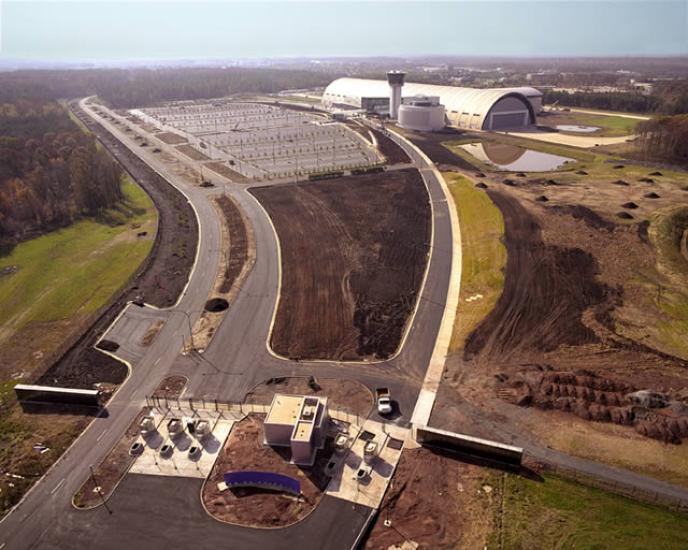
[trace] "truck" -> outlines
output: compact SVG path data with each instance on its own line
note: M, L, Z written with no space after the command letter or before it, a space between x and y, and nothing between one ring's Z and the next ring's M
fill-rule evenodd
M389 415L392 411L392 402L390 393L389 389L385 387L376 388L375 392L376 396L376 401L378 413L382 415Z

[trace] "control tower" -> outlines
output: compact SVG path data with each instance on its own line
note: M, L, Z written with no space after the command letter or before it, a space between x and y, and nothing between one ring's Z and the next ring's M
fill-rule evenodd
M401 71L389 71L387 74L387 78L390 88L389 115L391 119L397 119L399 107L401 103L402 89L406 73Z

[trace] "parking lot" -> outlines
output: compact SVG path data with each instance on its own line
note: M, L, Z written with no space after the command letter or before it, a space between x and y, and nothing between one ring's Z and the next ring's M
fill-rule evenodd
M372 166L382 162L382 158L371 144L341 123L333 121L326 116L269 105L221 100L208 102L181 102L162 107L131 110L132 114L162 131L172 132L185 138L190 146L206 157L227 164L228 168L254 180L286 178L335 170L344 170Z

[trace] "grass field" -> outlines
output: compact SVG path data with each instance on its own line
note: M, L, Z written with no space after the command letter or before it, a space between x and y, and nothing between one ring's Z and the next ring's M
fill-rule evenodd
M45 368L45 359L68 339L83 331L90 315L106 304L137 269L151 249L156 231L157 215L151 200L134 182L126 178L122 188L126 198L118 207L105 212L100 220L86 219L68 227L19 244L9 254L0 258L0 274L4 268L10 268L0 279L0 355L3 359L0 368L0 471L17 477L0 477L0 515L13 505L32 484L83 430L90 419L82 415L62 414L27 414L15 403L13 385L29 378L34 370ZM43 454L32 448L37 442L51 449ZM144 231L148 234L140 237L136 234Z
M502 528L491 535L490 548L535 550L566 549L613 549L636 550L662 549L667 550L688 548L688 517L661 508L643 504L600 490L588 487L551 475L545 475L543 484L507 474L503 479L503 507L498 512L497 524Z
M592 135L604 137L622 136L632 134L637 124L642 121L637 119L619 116L599 114L572 112L558 112L538 119L538 124L554 127L558 125L572 125L595 126L601 128ZM574 132L565 132L575 135L587 135Z
M115 291L125 282L147 255L152 245L155 231L156 216L152 203L146 194L131 181L125 181L122 188L127 198L119 207L106 213L107 223L90 219L77 222L71 226L19 244L9 255L0 258L0 268L16 268L15 272L0 278L0 335L12 334L32 323L57 321L90 314L105 304ZM141 231L148 231L144 238L135 235Z
M656 306L664 313L664 318L653 327L657 332L656 337L670 350L681 357L688 358L688 309L688 258L684 256L688 231L688 207L684 205L656 211L652 214L649 235L657 255L657 267L661 275L665 277L665 284L657 290Z
M445 173L445 177L457 207L461 233L462 249L462 275L459 305L449 351L458 351L462 349L466 338L470 333L492 309L500 296L504 283L503 268L506 262L506 250L502 242L504 231L504 222L500 212L484 191L475 187L473 182L467 178L456 173Z

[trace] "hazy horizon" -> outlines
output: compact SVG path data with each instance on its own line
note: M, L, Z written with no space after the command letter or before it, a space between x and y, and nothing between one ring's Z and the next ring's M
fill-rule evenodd
M25 60L50 63L84 63L202 61L312 58L465 56L470 57L628 57L679 56L688 54L688 4L679 0L652 2L641 0L601 2L520 1L446 2L197 2L173 1L117 2L107 1L1 2L0 7L0 60Z

